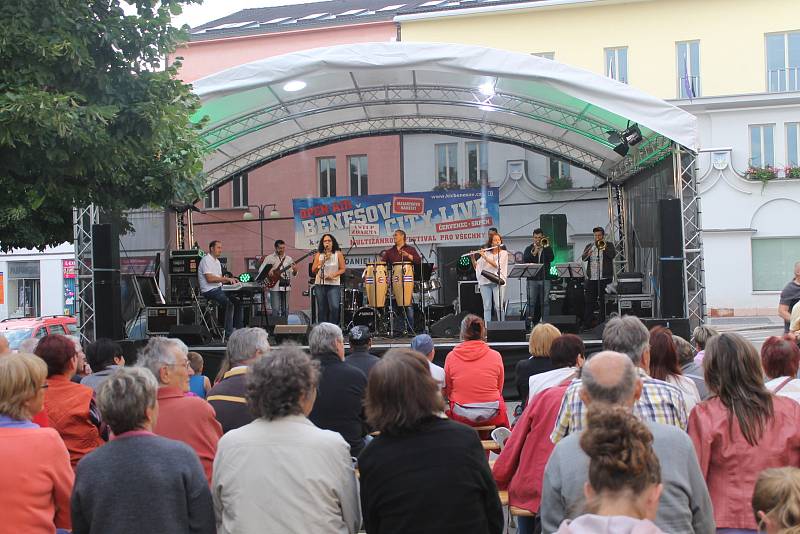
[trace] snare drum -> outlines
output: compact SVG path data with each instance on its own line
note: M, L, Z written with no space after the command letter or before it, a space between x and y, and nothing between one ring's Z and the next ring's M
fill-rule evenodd
M412 302L412 295L414 290L413 269L413 263L409 262L399 262L393 264L392 270L393 294L397 305L403 307L411 306Z
M364 271L364 284L369 306L381 308L386 305L386 298L388 290L388 274L386 262L377 262L375 263L368 263Z

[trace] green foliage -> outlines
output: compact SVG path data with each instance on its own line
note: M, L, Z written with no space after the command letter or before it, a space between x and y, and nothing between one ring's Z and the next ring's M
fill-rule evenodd
M113 217L122 218L123 211L151 205L165 205L175 200L192 201L200 196L203 150L198 134L201 125L191 125L189 118L200 106L190 87L176 79L177 64L164 69L162 61L186 36L185 32L170 26L171 15L180 13L182 5L198 0L131 0L138 14L125 16L118 0L1 0L0 5L0 186L6 197L0 208L0 249L21 247L40 248L72 240L72 208L95 203Z

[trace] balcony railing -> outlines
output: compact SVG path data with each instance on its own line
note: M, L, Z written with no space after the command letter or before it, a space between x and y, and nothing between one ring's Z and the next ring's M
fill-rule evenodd
M787 68L774 69L768 70L768 92L788 92L800 90L800 67L785 67Z

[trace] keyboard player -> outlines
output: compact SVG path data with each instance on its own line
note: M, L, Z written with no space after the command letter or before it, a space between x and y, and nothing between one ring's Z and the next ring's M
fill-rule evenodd
M243 308L238 298L232 294L226 294L222 288L223 284L236 284L238 279L223 276L221 263L218 258L222 255L222 241L214 240L209 243L209 254L205 255L198 266L198 280L202 296L219 304L225 311L225 333L228 338L235 328L241 328L243 324Z

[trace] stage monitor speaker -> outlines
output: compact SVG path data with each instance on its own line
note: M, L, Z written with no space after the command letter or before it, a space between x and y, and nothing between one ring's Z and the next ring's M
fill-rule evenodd
M188 347L205 345L207 343L210 336L203 326L199 325L187 324L185 325L178 324L170 326L168 337L182 340Z
M675 319L642 319L643 322L648 329L648 330L656 326L662 326L671 330L673 334L689 341L691 336L691 330L689 320L688 318L679 318Z
M573 315L549 315L544 318L542 322L551 324L557 328L562 334L569 333L578 334L579 330L579 324L577 316Z
M487 325L487 342L524 342L526 337L526 328L525 321L490 321Z
M567 218L565 214L541 214L539 220L541 228L550 241L550 245L553 249L556 258L556 262L564 261L560 253L564 253L568 250L567 237Z
M293 342L302 345L308 345L308 338L309 326L304 324L300 325L296 324L279 324L274 327L273 334L278 344L281 344L285 342Z
M449 314L430 325L430 335L435 338L458 338L460 331L460 326L462 319L470 312L463 312L456 314Z
M481 295L479 291L479 286L477 281L458 281L458 296L459 308L461 312L467 312L482 316L483 310L483 303Z

